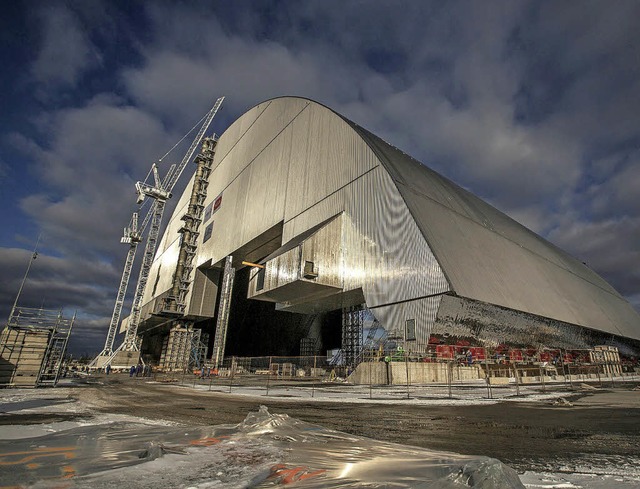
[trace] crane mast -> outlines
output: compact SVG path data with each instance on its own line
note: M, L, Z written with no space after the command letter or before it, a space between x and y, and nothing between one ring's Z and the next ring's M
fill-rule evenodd
M114 354L113 347L119 323L129 281L138 244L141 242L141 232L138 228L138 213L134 212L129 226L125 227L121 243L129 244L129 248L119 286L118 291L103 350L95 357L89 365L89 367L101 367L103 362Z
M123 351L132 352L139 351L139 343L137 333L140 317L142 299L155 253L166 201L171 197L173 188L202 140L212 121L224 101L224 97L220 97L205 117L201 127L179 165L172 165L162 182L160 179L157 167L154 163L151 170L154 181L153 185L143 182L137 182L135 186L138 196L137 204L142 204L146 197L154 199L152 204L140 227L138 229L138 216L135 212L131 226L126 228L121 242L130 244L106 340L104 349L93 361L90 366L101 366L111 364L118 352ZM138 243L142 242L142 236L149 222L151 225L147 239L131 310L129 322L123 343L114 352L113 347L117 326L119 322ZM105 359L101 365L97 365L99 358Z

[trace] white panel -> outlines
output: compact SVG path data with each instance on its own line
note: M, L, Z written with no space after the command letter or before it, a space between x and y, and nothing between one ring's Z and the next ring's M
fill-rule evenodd
M155 297L170 289L172 285L172 281L178 257L180 245L180 240L177 236L163 253L156 257L151 267L142 303L145 304Z
M632 325L636 314L628 303L616 294L599 288L577 275L561 270L553 263L488 229L451 210L443 208L440 204L410 192L409 201L415 206L419 206L424 214L432 216L424 230L429 241L445 252L439 254L439 259L458 295L570 323L584 325L630 337L640 337L640 332L634 332Z

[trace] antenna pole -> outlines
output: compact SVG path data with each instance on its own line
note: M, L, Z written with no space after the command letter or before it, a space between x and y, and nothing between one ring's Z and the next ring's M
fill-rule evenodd
M41 238L41 235L39 235L32 255L29 261L25 274L23 278L15 300L11 311L10 318L14 315L19 299L23 289L31 267L32 263L36 259L37 255L37 249L39 242Z

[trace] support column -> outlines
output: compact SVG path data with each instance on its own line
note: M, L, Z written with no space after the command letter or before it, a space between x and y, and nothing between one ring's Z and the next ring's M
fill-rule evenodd
M226 342L228 324L235 270L232 266L232 257L227 255L225 263L222 280L222 284L216 327L212 356L212 364L217 368L221 367L223 362Z

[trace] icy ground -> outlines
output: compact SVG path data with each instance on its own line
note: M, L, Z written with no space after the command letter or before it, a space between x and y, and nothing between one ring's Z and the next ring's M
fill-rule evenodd
M492 387L490 399L483 379L477 382L469 381L454 384L450 396L447 385L437 384L407 387L402 385L390 386L376 386L371 388L367 385L339 384L329 384L320 388L295 385L257 386L224 385L225 380L213 384L205 379L194 378L173 385L180 387L195 389L201 391L224 392L258 399L266 397L295 402L302 400L309 401L341 403L345 402L367 404L398 404L451 406L458 405L484 405L507 401L516 402L549 401L566 394L563 383L549 384L547 392L540 392L540 386L520 386L519 392L512 386Z
M71 414L76 416L70 421L22 425L1 425L0 433L0 486L29 487L75 487L108 488L147 487L155 489L173 488L270 487L285 484L295 487L427 487L444 488L467 487L522 487L514 472L494 459L472 457L380 442L334 431L264 411L252 414L241 425L191 426L130 416L97 414L88 406L68 398L63 390L18 390L0 390L0 416L23 415ZM526 488L551 488L617 489L640 488L640 458L636 454L622 460L586 461L579 471L565 474L562 469L549 473L539 467L520 475L520 480ZM396 392L377 392L380 402L393 403ZM323 393L318 400L341 398L339 390ZM409 399L404 402L428 403L430 399ZM469 402L468 400L446 399L447 402ZM270 393L279 398L278 389ZM283 389L282 396L290 395Z

